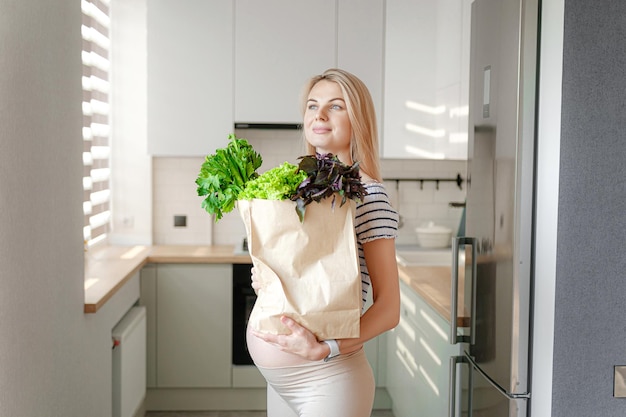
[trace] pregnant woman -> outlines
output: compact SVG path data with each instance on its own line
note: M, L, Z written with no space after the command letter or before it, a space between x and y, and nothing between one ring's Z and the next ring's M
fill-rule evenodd
M360 317L360 337L335 340L318 340L313 333L288 317L282 317L281 321L292 332L284 335L261 333L247 328L247 342L249 351L256 365L268 382L267 417L369 417L372 410L375 388L373 373L363 350L363 343L395 327L399 320L399 286L395 250L395 241L398 225L398 214L391 206L380 176L377 130L374 107L369 91L362 81L352 74L339 69L329 69L322 74L311 78L304 88L302 112L304 137L308 153L335 154L343 163L351 165L358 160L363 183L367 191L365 199L356 205L355 228L361 273L363 301L371 291L373 303ZM253 289L260 289L253 270Z

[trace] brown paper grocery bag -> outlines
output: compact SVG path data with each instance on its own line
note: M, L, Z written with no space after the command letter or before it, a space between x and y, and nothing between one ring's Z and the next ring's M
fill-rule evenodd
M284 335L290 331L280 322L281 315L289 316L314 333L319 340L358 337L361 311L361 282L354 226L355 202L350 200L340 208L338 195L335 205L331 206L332 198L326 198L319 203L313 202L307 206L303 224L295 211L295 202L288 200L279 201L255 199L238 201L237 206L246 228L249 252L261 287L248 322L255 330Z

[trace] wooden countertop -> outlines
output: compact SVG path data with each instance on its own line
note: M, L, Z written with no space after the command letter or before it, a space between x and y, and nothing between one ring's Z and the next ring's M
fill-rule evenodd
M148 263L251 263L249 255L235 253L233 245L209 245L205 246L185 245L164 246L108 246L89 251L85 257L85 296L84 313L95 313L137 272Z
M246 253L236 253L233 245L190 246L180 245L167 245L165 246L153 246L148 256L147 263L221 263L232 264L251 263L251 257Z
M101 307L138 271L142 268L150 251L150 247L143 246L121 247L109 246L88 251L85 255L85 296L84 313L94 313Z
M217 263L238 264L251 262L250 256L245 253L236 253L233 245L157 245L155 246L109 246L90 251L85 255L85 313L95 313L137 272L147 263ZM450 268L443 266L423 266L407 267L399 265L399 277L440 314L449 321L451 307L450 294ZM468 317L458 317L458 326L467 326ZM459 295L459 311L464 311L462 292ZM461 276L459 286L462 291L463 285Z
M398 266L400 279L411 288L446 320L450 322L451 312L451 269L447 266L404 266L399 264ZM459 289L457 326L462 327L469 327L469 317L465 310L463 296L464 281L461 273L459 279Z

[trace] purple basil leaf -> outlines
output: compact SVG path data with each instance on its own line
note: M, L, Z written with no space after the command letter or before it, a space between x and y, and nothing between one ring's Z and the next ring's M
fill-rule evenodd
M360 179L358 161L351 166L344 164L333 154L317 154L309 155L300 157L299 169L307 174L307 178L297 187L297 192L291 199L297 202L296 210L302 222L304 218L305 206L314 201L318 202L325 198L333 197L332 205L334 209L336 197L334 193L340 193L342 206L349 198L358 201L363 201L363 196L367 193Z

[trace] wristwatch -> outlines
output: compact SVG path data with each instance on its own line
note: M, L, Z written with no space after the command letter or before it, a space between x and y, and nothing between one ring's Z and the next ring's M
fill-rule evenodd
M334 339L331 339L327 340L323 340L323 342L327 344L330 348L330 352L328 356L324 358L324 361L327 362L333 358L339 356L340 354L339 347L337 341Z

